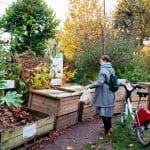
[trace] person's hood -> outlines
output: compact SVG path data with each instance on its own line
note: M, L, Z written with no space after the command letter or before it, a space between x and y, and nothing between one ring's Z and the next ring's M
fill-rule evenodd
M106 62L108 63L101 64L101 68L112 68L112 64L110 62Z

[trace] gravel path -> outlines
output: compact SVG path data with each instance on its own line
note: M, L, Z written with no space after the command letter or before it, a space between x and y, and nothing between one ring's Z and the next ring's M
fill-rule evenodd
M90 142L94 141L100 137L104 131L102 121L101 123L101 119L97 118L93 118L95 119L88 121L80 122L77 124L68 129L67 130L65 133L58 137L57 138L54 142L45 146L44 150L85 150L85 145L86 147L87 143L92 143ZM111 150L111 145L108 145L107 148L103 148L103 149Z

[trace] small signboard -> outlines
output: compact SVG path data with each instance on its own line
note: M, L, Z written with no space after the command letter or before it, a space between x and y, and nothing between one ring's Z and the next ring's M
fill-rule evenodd
M50 74L51 74L53 78L52 77L51 84L54 85L62 85L63 70L63 53L56 53L56 54L52 59L51 57L52 63L52 68L50 72Z
M11 89L15 87L15 81L13 80L1 80L4 81L4 85L3 88L0 88L1 89Z
M23 128L23 139L29 138L35 135L36 133L36 124L32 124L32 125L27 126Z

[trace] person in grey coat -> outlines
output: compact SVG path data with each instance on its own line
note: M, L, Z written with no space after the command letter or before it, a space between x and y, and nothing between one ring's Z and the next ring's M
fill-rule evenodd
M102 117L102 119L104 126L105 130L105 134L111 134L112 132L112 118L114 111L115 97L115 93L109 90L109 85L108 85L110 77L111 74L115 75L115 72L110 61L110 57L107 55L103 55L100 59L100 64L101 64L99 73L97 81L91 84L86 86L85 88L95 88L95 91L93 99L93 107L94 105L97 109L97 113Z

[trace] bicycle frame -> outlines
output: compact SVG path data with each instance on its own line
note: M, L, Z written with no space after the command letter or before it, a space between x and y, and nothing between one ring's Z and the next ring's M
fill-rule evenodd
M126 110L125 111L126 115L130 114L133 121L135 118L135 113L138 111L134 112L133 113L133 108L131 102L131 95L135 88L131 86L127 85L129 86L122 85L125 89L125 103L126 107L125 108ZM140 103L139 102L137 107L138 108Z
M121 123L124 127L127 123L128 119L128 114L130 114L132 121L133 128L135 133L138 140L142 145L146 146L150 144L150 111L148 109L140 107L141 97L146 97L149 93L143 90L137 92L137 93L139 96L139 100L136 108L134 113L133 108L131 102L131 95L133 91L137 88L139 88L141 87L137 85L135 86L131 84L132 85L128 86L124 84L125 85L121 85L125 88L125 94L124 101L122 106L121 115Z
M131 103L131 99L129 98L127 98L126 101L127 106L126 107L127 111L126 109L127 115L130 114L133 121L135 118L135 113L133 113L133 108Z

